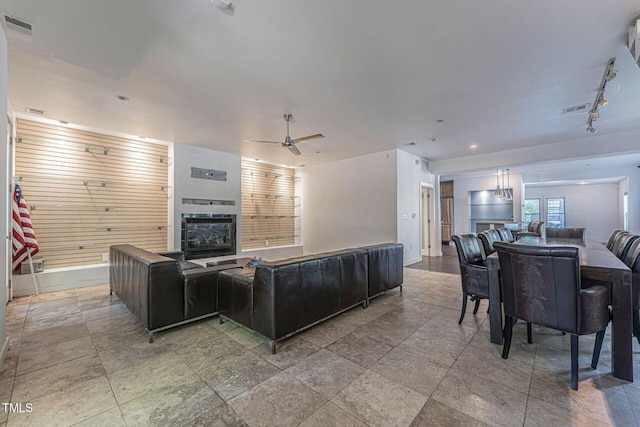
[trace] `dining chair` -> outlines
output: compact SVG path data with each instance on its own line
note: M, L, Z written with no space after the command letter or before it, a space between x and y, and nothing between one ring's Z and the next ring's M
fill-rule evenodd
M501 241L501 237L499 232L494 229L489 229L491 230L486 230L478 234L478 237L482 243L483 248L486 256L488 256L495 252L495 250L493 247L493 243L497 241Z
M635 235L630 233L625 233L618 238L611 251L616 255L619 259L624 260L626 256L629 249L635 240L637 240L640 236Z
M507 228L499 228L498 231L500 235L501 241L512 243L516 240L515 239L511 230Z
M577 228L559 227L557 228L546 228L545 233L547 238L581 239L584 240L586 233L586 228Z
M517 238L525 236L533 236L542 237L544 229L544 221L533 221L528 224L527 231L522 231L517 234Z
M632 244L623 262L632 270L632 284L633 332L639 344L640 344L640 239L636 239Z
M578 336L597 332L592 358L591 367L596 369L607 325L610 318L607 287L595 286L581 290L578 248L558 246L554 247L518 245L496 242L494 246L498 253L502 280L503 306L505 317L504 343L502 357L508 358L512 337L513 319L521 319L531 323L562 331L571 335L571 389L578 390Z
M475 304L473 314L476 315L478 310L481 299L488 299L489 295L489 279L488 270L486 266L486 256L479 239L473 234L459 235L452 236L458 255L460 266L463 297L461 313L458 323L461 324L464 318L466 311L468 296Z
M611 250L616 240L620 234L625 233L625 231L623 230L615 230L611 235L606 245L607 249Z

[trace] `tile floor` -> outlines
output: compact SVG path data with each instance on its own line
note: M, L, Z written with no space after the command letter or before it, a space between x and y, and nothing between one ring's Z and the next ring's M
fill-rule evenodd
M579 392L570 390L569 337L547 329L536 329L532 346L527 344L524 324L517 324L509 360L500 359L501 347L490 343L485 301L476 317L469 312L462 325L457 325L460 303L460 276L406 267L403 294L395 290L373 300L369 309L358 307L281 343L277 355L271 355L265 342L231 322L220 325L217 317L161 333L151 345L140 324L104 285L16 299L7 306L10 349L0 373L0 402L32 403L33 412L14 413L0 412L0 426L243 426L464 426L561 426L640 425L640 346L634 341L636 384L612 378L609 337L605 342L599 368L594 371L589 366L593 337L581 337Z

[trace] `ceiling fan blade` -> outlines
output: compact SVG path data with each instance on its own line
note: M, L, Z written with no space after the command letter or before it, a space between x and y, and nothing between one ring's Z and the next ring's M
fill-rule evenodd
M294 142L298 143L301 142L313 139L320 138L324 138L324 135L320 134L314 134L316 135L312 135L298 138L294 139Z
M243 142L250 142L263 143L278 144L282 144L282 142L271 141L259 140L243 140Z
M294 154L299 156L300 155L302 154L299 150L295 145L291 145L286 147L287 148Z

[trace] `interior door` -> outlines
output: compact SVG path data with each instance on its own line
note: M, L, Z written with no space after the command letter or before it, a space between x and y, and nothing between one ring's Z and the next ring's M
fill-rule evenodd
M432 226L432 189L428 187L422 187L421 195L422 197L422 250L421 252L422 256L431 256L431 252L432 244L431 246Z

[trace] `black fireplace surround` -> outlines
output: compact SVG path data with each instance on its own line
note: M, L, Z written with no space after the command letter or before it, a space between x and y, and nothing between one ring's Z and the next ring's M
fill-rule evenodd
M182 214L181 243L181 249L184 254L186 259L192 259L232 255L236 255L236 215L230 214Z

